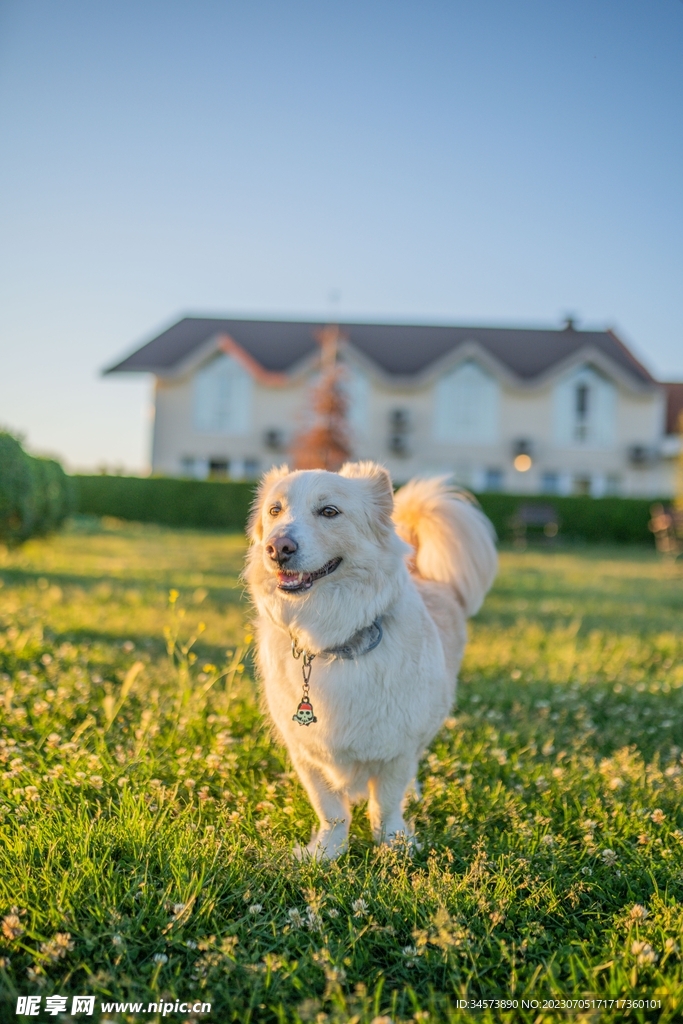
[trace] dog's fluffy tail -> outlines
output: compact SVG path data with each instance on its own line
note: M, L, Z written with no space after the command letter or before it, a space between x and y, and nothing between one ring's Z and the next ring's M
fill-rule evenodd
M396 493L393 516L398 534L415 549L414 563L417 574L424 579L450 584L454 589L468 616L475 614L481 606L497 572L497 556L493 526L469 494L449 485L446 477L412 480Z

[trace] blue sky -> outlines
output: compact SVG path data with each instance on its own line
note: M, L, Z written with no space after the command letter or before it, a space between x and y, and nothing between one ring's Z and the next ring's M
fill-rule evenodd
M417 320L431 322L554 325L570 311L586 326L614 325L656 375L683 380L683 1L675 0L403 0L238 2L206 0L0 0L0 422L24 433L32 449L57 453L72 467L144 467L148 453L150 386L146 379L101 379L100 369L184 313Z

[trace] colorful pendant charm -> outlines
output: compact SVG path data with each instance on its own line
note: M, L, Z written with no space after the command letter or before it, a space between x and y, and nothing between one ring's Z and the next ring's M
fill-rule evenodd
M297 722L301 725L307 726L318 721L314 714L312 705L309 699L309 682L312 666L312 662L315 656L299 648L295 638L292 641L292 654L295 659L299 658L303 655L302 665L303 687L302 699L298 705L296 713L292 716L292 720Z
M307 726L318 720L313 713L313 708L309 701L305 699L302 699L298 706L297 711L292 717L292 721L296 721L301 725Z

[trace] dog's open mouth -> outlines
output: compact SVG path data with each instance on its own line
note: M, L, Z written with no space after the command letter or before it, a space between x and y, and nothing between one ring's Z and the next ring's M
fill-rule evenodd
M278 589L291 593L299 593L309 590L315 581L333 573L342 561L341 556L331 560L319 569L313 572L296 572L279 569L277 573Z

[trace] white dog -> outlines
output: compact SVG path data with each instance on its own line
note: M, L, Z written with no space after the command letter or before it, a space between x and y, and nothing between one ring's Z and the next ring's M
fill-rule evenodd
M258 664L272 721L283 740L321 823L306 849L311 856L335 858L346 849L352 802L366 797L375 841L386 842L410 834L403 816L406 793L415 778L419 759L453 707L458 672L466 643L466 618L478 610L496 574L497 560L492 525L472 502L439 479L413 480L394 495L389 474L377 464L347 463L338 474L318 470L290 472L287 467L272 470L263 477L252 514L246 577L257 612Z

